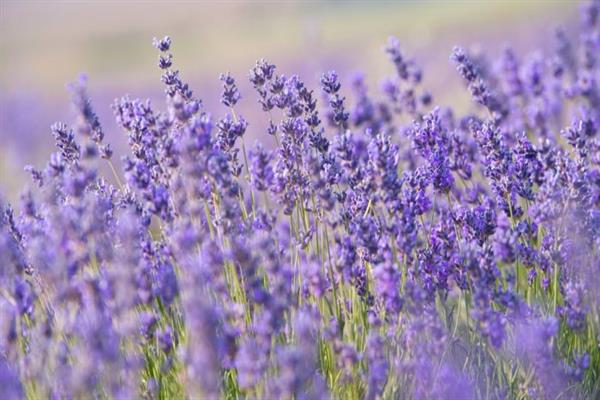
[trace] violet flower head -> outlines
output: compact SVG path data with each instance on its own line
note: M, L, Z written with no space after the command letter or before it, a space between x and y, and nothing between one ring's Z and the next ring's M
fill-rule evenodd
M385 49L385 51L395 66L398 76L403 80L408 80L409 76L409 65L405 57L402 53L400 48L400 44L397 38L393 37L388 38L388 43Z
M72 130L62 123L56 123L50 128L55 139L56 145L61 152L62 158L69 164L77 164L81 154L79 145L76 143L74 134Z
M170 36L166 36L161 39L154 38L153 40L153 44L158 50L162 52L166 52L170 50L171 42Z
M500 62L500 69L502 73L503 83L504 89L508 96L514 97L522 95L524 92L523 82L520 76L519 61L513 49L508 46L504 48Z
M233 149L238 138L241 138L245 133L249 123L242 117L234 117L230 114L228 114L218 122L217 126L218 130L217 145L221 150L227 152Z
M250 72L249 79L252 84L257 88L262 87L273 78L276 66L263 59L257 61L255 66Z
M221 98L221 103L228 107L234 107L241 98L240 94L234 79L229 73L225 73L220 75L219 79L221 80L223 87Z
M490 88L481 73L480 69L467 54L463 48L457 46L452 51L451 59L456 65L457 70L461 76L466 82L469 90L475 101L488 109L492 114L496 120L500 120L506 116L507 112L506 108L502 101L498 97Z
M394 265L389 262L384 262L383 265L378 266L374 271L374 275L376 287L376 292L378 296L382 301L387 314L393 319L401 309L403 304L402 298L400 296L400 288L401 278L400 273L396 265Z
M274 177L273 169L271 163L274 156L265 150L261 144L257 144L256 148L251 150L248 156L249 158L252 184L257 191L265 191L272 185Z
M473 62L469 58L463 48L457 46L453 50L451 58L457 65L457 69L459 73L465 81L469 84L475 83L478 78L479 80L479 74L477 68Z
M337 73L334 71L329 71L321 76L320 83L321 81L321 87L324 93L328 96L328 100L331 111L331 121L334 126L338 126L341 128L346 128L349 114L345 109L344 102L345 98L340 95L339 91L341 87Z
M89 138L97 147L102 158L110 159L112 155L112 150L108 144L103 144L104 132L99 120L92 106L91 101L87 92L87 76L81 75L78 80L68 85L71 92L73 105L78 115L78 119L76 127L77 132L84 137Z

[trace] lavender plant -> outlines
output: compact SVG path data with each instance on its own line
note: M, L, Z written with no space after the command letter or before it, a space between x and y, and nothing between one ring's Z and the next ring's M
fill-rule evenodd
M319 89L313 89L297 75L284 75L269 61L259 60L248 75L256 94L241 93L232 74L221 74L223 109L210 113L175 68L170 38L154 39L166 97L162 108L142 100L125 97L112 104L116 120L128 137L130 150L118 168L82 79L70 86L77 118L72 127L60 122L51 127L57 149L42 168L27 166L33 181L23 192L18 210L0 199L0 398L139 398L426 399L509 398L522 399L597 398L600 394L600 135L600 1L584 4L578 38L558 30L554 52L520 57L508 47L496 64L457 46L450 56L475 103L466 115L434 103L431 93L421 87L422 71L392 37L385 49L395 74L384 82L382 97L371 97L362 76L355 77L349 92L333 70L322 75ZM254 96L269 122L265 132L238 113L237 104ZM248 131L262 138L247 150ZM114 176L101 175L105 163Z

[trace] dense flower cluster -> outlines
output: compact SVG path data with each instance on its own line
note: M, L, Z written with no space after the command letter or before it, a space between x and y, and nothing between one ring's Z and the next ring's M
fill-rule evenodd
M311 89L298 75L285 75L264 59L250 69L249 80L256 93L241 94L234 76L223 73L220 118L210 114L175 68L169 37L154 40L167 99L163 111L146 101L124 97L112 104L116 120L128 136L130 151L122 160L125 178L120 177L104 131L90 101L83 78L71 86L77 119L72 128L60 122L51 127L57 149L43 169L28 166L34 183L22 193L19 213L0 199L0 398L260 398L305 399L595 398L600 395L600 133L600 1L584 4L578 40L559 29L551 54L534 53L522 60L508 47L496 64L457 46L450 57L474 100L471 110L463 114L446 107L434 107L431 93L422 88L422 71L393 38L384 49L393 64L394 74L383 82L382 97L370 96L363 76L357 74L348 93L334 70L321 75L320 89ZM268 126L252 125L236 108L239 102L255 96ZM249 131L261 137L261 142L246 150ZM99 172L106 163L115 176L105 177Z

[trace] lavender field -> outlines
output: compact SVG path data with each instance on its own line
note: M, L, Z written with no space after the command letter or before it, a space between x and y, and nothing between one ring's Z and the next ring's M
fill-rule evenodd
M67 88L72 114L21 94L12 86L24 86L34 59L25 49L34 36L6 28L2 49L22 62L1 61L0 223L0 400L32 399L600 399L600 0L554 6L556 27L532 21L526 34L508 23L480 36L497 47L446 44L442 34L431 34L429 47L409 52L401 34L373 46L380 64L355 56L372 38L357 41L354 55L342 34L338 40L339 52L315 49L278 64L270 61L268 50L291 45L293 35L280 25L283 37L257 35L267 54L248 66L240 64L257 49L239 50L237 61L208 86L180 60L178 36L187 49L185 30L173 25L178 35L115 40L104 54L97 49L104 94L95 96L93 72L70 79ZM385 6L363 17L365 32L386 30ZM31 77L30 86L54 85L61 68L42 68ZM146 83L139 56L153 49L154 83ZM340 22L360 17L360 9L340 7ZM214 43L195 56L210 69L221 62L206 56ZM39 130L50 110L57 110L56 122ZM78 54L76 49L57 42L57 54ZM123 89L115 100L105 98L116 89ZM237 50L224 47L224 60ZM11 17L32 11L11 9ZM118 74L119 63L133 71ZM41 60L46 50L32 46ZM144 20L151 29L160 21Z

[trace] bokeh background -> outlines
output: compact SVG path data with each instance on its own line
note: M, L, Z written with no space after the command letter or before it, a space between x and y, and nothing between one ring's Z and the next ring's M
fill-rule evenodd
M391 34L398 37L406 53L414 57L424 70L424 86L432 92L436 103L467 106L466 93L449 60L451 49L456 44L497 55L504 44L511 43L521 54L534 46L550 46L552 32L558 25L568 29L576 22L577 10L570 1L513 0L505 1L306 1L297 3L278 1L55 1L51 0L29 1L0 0L0 193L14 201L28 178L22 167L28 163L42 168L52 149L51 124L56 121L70 122L72 118L66 84L85 72L89 79L89 92L106 131L106 138L121 155L127 138L114 124L110 106L115 98L125 95L152 99L157 109L162 107L162 86L156 62L157 53L150 43L154 36L171 35L176 67L216 117L226 111L218 104L219 74L229 70L238 81L242 92L242 113L259 115L255 96L245 78L257 59L264 58L277 64L280 74L298 74L310 87L317 88L320 73L335 68L346 85L355 71L367 73L371 93L378 93L381 79L394 72L381 48ZM248 133L252 141L262 135L251 122Z

